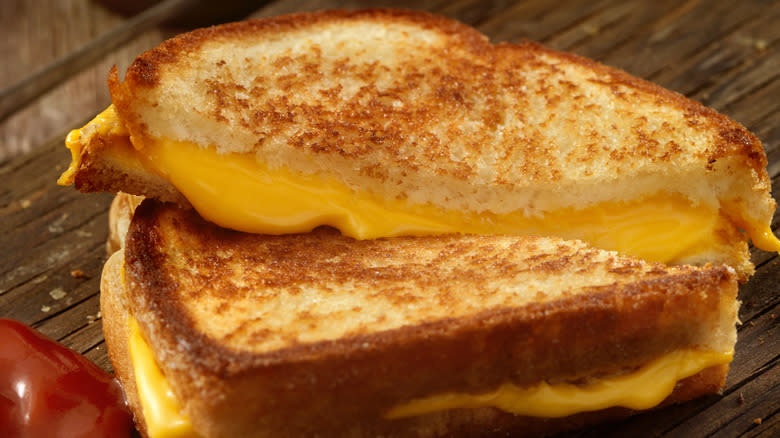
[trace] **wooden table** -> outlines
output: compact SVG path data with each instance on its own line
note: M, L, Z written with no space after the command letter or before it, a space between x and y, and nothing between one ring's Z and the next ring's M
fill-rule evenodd
M70 161L62 140L66 131L83 123L109 103L105 80L110 65L117 64L123 71L135 55L182 29L157 26L165 14L176 15L176 7L133 18L122 17L91 1L5 0L0 7L3 59L0 83L4 89L0 103L6 109L0 122L0 315L20 320L82 353L106 370L111 369L102 335L98 301L99 276L106 257L107 209L112 195L86 195L55 185L56 178ZM490 36L494 42L533 39L560 50L572 51L621 68L705 103L742 123L764 141L776 199L780 180L780 3L768 1L698 1L658 0L644 2L615 0L589 1L546 1L429 0L379 3L430 10L471 24ZM740 289L741 323L735 357L724 394L638 416L625 421L577 432L582 436L750 436L780 436L780 333L777 322L780 315L780 257L754 249L752 254L758 273ZM377 5L362 1L280 0L258 6L251 16L265 16L296 11ZM86 45L89 49L81 58L83 66L64 65L52 70L44 67ZM28 92L48 79L55 86L41 95Z

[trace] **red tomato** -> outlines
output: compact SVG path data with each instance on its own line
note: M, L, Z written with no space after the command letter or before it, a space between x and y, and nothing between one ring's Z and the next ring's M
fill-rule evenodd
M129 437L132 430L132 420L119 382L83 356L48 338L18 321L0 318L0 430L3 436L24 438L53 437L71 438L104 437Z

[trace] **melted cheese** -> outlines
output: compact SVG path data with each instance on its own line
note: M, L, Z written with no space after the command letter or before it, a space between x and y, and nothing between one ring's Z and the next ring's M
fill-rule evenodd
M193 428L188 418L182 411L179 403L172 391L170 386L152 357L150 349L142 336L135 318L129 317L130 334L129 339L129 349L135 375L136 385L149 438L200 438Z
M432 396L401 404L389 410L385 416L392 419L457 408L494 407L514 414L541 417L559 417L617 406L622 406L634 409L648 409L657 405L671 394L677 382L709 367L730 363L733 352L722 353L687 350L679 350L665 355L634 372L626 375L603 378L597 382L586 385L558 384L543 383L529 388L521 388L511 384L501 385L497 390L477 395L452 393ZM168 383L156 364L148 346L142 337L136 321L130 317L130 354L136 378L136 385L150 438L187 438L198 437L186 416L181 412L181 408Z
M582 412L599 410L617 406L638 410L649 409L659 404L672 393L677 382L710 367L730 363L734 352L721 353L690 350L680 350L666 354L636 371L626 375L604 378L596 382L584 385L543 383L530 387L519 387L509 383L501 385L497 390L477 395L452 393L431 396L401 404L386 412L386 418L399 418L458 408L494 407L513 414L537 417L563 417Z
M57 182L60 185L67 185L72 184L75 177L75 175L81 164L81 157L82 143L81 145L82 130L71 130L66 138L66 144L71 153L71 162L68 168L59 178Z
M66 145L71 153L72 159L68 169L61 175L57 182L61 185L67 185L72 184L76 173L81 163L82 153L82 144L81 139L84 135L96 130L103 135L125 136L129 136L128 131L120 121L113 106L111 104L108 108L99 114L85 126L80 129L70 131L66 139ZM116 151L115 145L111 145L113 154L118 152L125 158L130 158L127 149L127 145L123 145L122 151Z
M695 206L682 195L661 193L631 202L606 202L580 210L566 208L548 213L543 217L528 217L522 214L466 214L426 205L410 205L403 200L382 199L365 192L355 192L336 180L314 175L300 175L286 169L269 169L252 155L217 154L213 147L205 148L186 142L160 140L134 152L136 161L167 179L187 198L203 217L223 227L249 232L275 234L306 232L320 225L329 225L338 228L346 235L360 239L407 235L450 233L556 235L563 238L585 240L597 247L634 255L650 261L676 263L694 255L717 249L719 231L734 226L714 208L703 205ZM66 184L78 166L82 131L97 129L102 132L121 135L123 129L112 106L81 130L73 131L67 139L74 158L70 168L59 181ZM743 221L738 223L761 249L780 252L780 242L766 225ZM125 148L118 148L117 154L126 155Z
M581 210L564 209L534 219L520 214L497 215L493 214L469 215L428 206L408 205L402 200L381 200L366 193L355 193L335 180L311 175L301 176L284 169L270 170L258 163L252 155L219 155L211 148L202 148L189 144L162 140L157 145L145 149L147 165L156 167L193 205L207 219L224 227L255 233L278 234L307 232L319 225L331 225L346 235L360 239L368 239L391 236L446 233L507 234L538 234L582 239L602 248L639 256L647 260L667 262L683 258L708 247L718 225L718 215L705 206L694 207L677 195L659 195L639 202L623 203L606 203Z
M774 234L769 226L762 228L756 228L749 224L745 224L743 229L749 230L748 232L754 245L763 250L771 252L780 252L780 239L776 236Z

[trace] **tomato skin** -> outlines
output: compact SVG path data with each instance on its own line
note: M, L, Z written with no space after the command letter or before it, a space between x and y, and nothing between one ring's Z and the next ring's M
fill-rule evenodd
M79 438L104 437L130 437L133 429L131 416L121 386L117 380L84 357L18 321L0 318L0 430L9 432L7 436L24 438L65 437Z

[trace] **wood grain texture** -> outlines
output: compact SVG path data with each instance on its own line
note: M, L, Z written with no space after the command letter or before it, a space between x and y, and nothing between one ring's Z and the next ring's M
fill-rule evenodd
M0 39L0 51L3 55L4 66L0 71L0 87L8 87L114 28L126 20L92 2L75 0L7 0L0 3L0 26L8 37ZM61 84L37 100L0 123L0 162L17 155L28 152L35 146L72 127L82 120L92 115L110 103L106 82L107 72L114 63L124 70L139 52L158 45L169 33L154 29L137 36L120 48L112 52L93 66L74 76L63 80Z
M427 0L377 3L431 10L469 23L489 35L494 42L534 39L557 49L572 51L623 69L704 102L745 125L763 140L769 159L775 199L780 195L780 3L769 1L745 1L738 6L728 1L574 1ZM98 281L105 258L104 245L107 234L107 211L111 195L84 195L55 185L56 176L66 167L70 156L62 144L66 130L83 122L109 102L104 80L111 63L126 66L137 53L154 45L168 34L156 29L139 36L85 72L68 79L61 86L0 125L0 245L0 317L11 317L30 324L88 357L104 369L109 369L98 311ZM570 434L583 437L656 436L687 437L780 436L780 332L780 257L753 248L752 259L758 268L755 276L740 288L741 310L737 351L724 393ZM12 62L0 69L0 83L9 84L123 21L92 2L39 0L28 2L13 0L0 3L0 22L7 37L0 41L0 52ZM376 5L368 1L278 0L252 14L258 17L298 11ZM56 23L46 18L52 14L61 18ZM772 227L777 229L780 216L776 215Z

